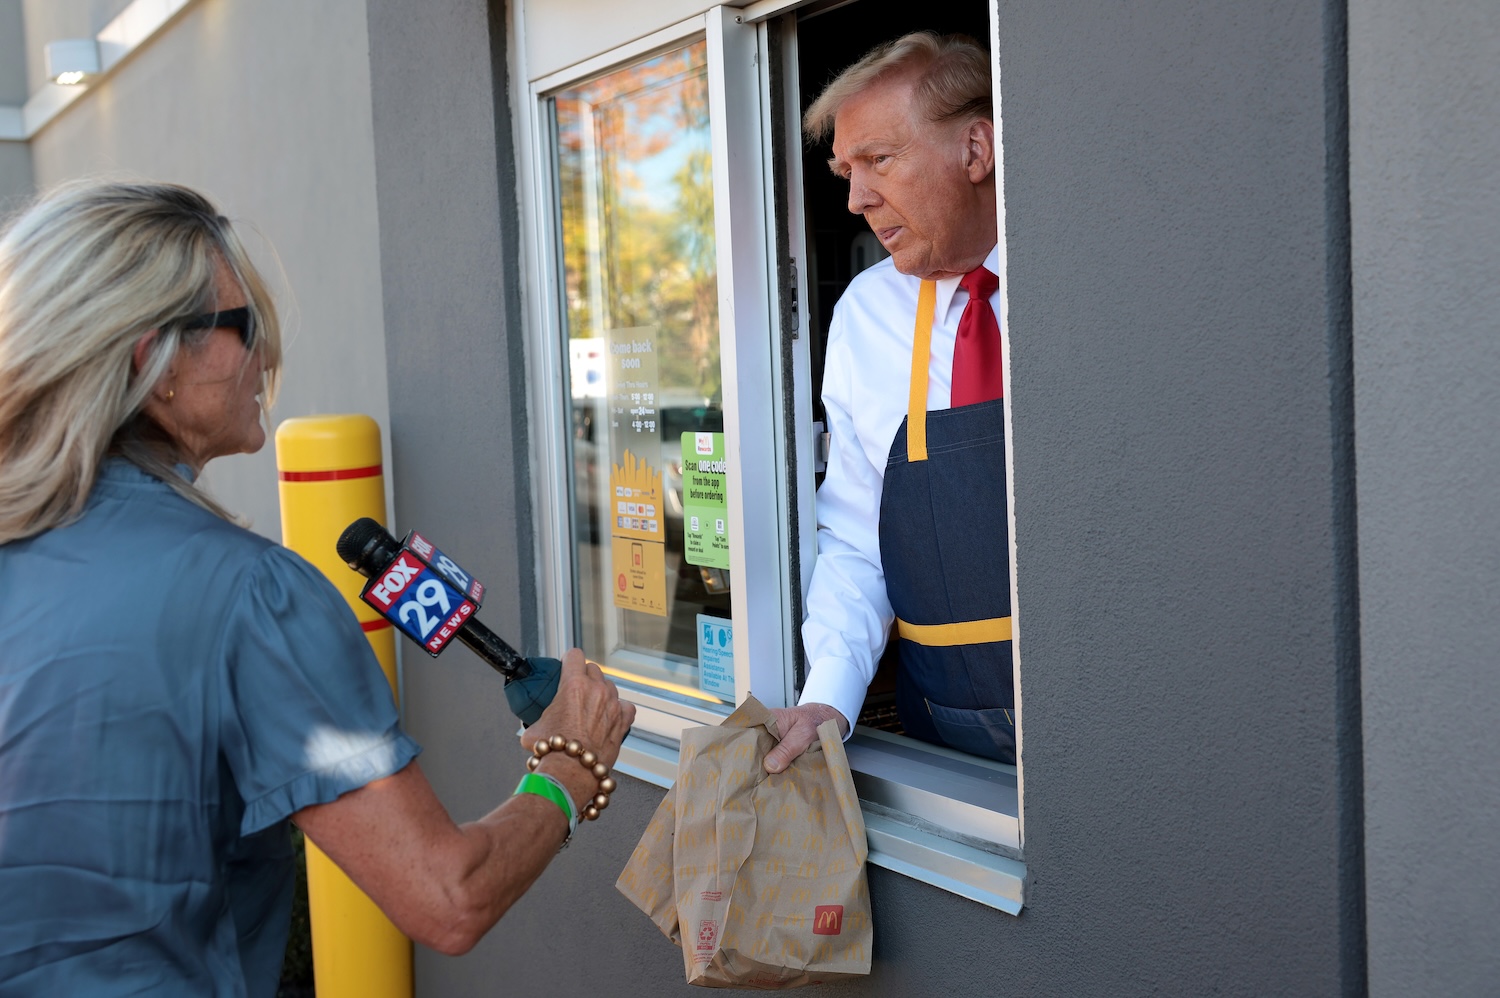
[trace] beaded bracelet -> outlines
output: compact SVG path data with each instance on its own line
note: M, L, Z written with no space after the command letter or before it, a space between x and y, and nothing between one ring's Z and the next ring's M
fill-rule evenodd
M568 739L561 735L554 735L549 739L539 739L533 746L533 757L527 760L527 768L534 773L544 757L554 751L561 751L580 762L598 781L598 791L585 805L581 811L587 820L596 820L602 810L608 806L609 796L616 788L617 784L610 775L609 767L600 761L594 752L584 749L577 739Z

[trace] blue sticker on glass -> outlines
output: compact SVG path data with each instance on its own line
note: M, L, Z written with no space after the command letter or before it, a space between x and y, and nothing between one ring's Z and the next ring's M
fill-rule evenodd
M700 614L696 616L697 627L700 690L732 704L735 699L732 624L730 619Z

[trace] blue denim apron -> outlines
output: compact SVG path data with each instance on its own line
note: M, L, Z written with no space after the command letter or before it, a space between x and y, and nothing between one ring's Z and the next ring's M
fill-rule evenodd
M929 413L926 408L931 331L936 295L936 284L924 280L919 294L908 413L893 441L884 478L879 525L880 549L889 598L897 619L898 648L897 709L905 731L916 738L1007 763L1015 763L1014 703L1003 399Z

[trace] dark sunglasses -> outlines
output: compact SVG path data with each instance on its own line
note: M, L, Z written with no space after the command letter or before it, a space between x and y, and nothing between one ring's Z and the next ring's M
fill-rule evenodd
M229 328L237 331L247 350L254 344L256 332L255 314L249 306L242 307L216 312L206 313L182 320L181 328L185 330Z

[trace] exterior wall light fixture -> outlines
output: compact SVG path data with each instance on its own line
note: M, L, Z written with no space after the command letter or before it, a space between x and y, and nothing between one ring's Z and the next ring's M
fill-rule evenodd
M47 77L53 82L66 87L85 83L100 72L100 61L98 45L93 38L52 41L46 44L44 51Z

